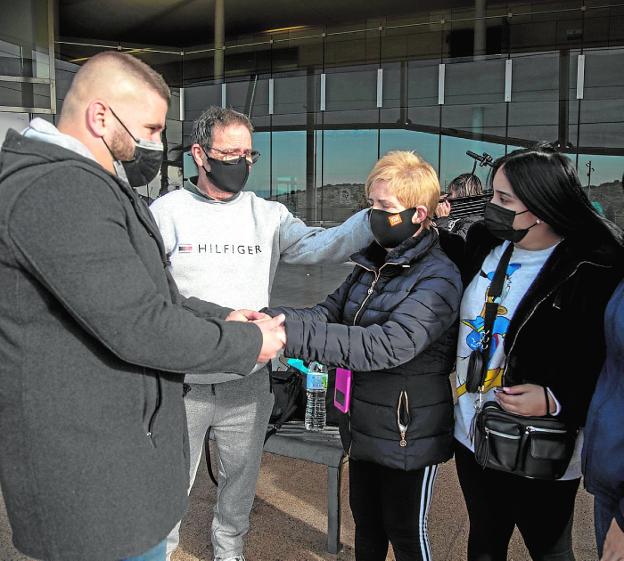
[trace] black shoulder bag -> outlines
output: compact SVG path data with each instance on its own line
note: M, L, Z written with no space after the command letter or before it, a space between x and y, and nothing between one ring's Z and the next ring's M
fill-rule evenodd
M543 416L524 416L507 412L496 401L487 401L476 411L474 423L475 460L483 467L504 471L528 478L555 480L563 476L572 456L578 431L569 429L561 420L549 414L548 388L544 387L547 414ZM478 392L480 399L485 392L485 381L487 373L492 329L497 313L507 267L510 261L514 245L510 243L501 258L488 291L485 309L484 329L480 348L475 350L470 356L467 374L466 387L470 393Z

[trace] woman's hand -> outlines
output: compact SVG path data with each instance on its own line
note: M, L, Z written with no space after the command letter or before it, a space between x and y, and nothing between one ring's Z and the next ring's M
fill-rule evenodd
M522 384L514 386L501 388L496 394L496 399L503 409L509 412L525 416L543 416L547 414L546 407L545 391L543 386L532 384ZM549 393L548 398L548 405L550 413L555 410L555 405Z

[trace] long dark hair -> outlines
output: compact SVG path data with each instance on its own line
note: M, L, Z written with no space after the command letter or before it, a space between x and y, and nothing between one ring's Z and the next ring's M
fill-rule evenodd
M621 229L598 214L582 189L578 175L572 161L546 143L541 143L529 148L515 150L495 161L490 174L490 186L496 172L504 166L503 172L518 197L531 213L552 227L556 233L566 238L592 235L597 236L599 240L610 240L624 247L624 235Z

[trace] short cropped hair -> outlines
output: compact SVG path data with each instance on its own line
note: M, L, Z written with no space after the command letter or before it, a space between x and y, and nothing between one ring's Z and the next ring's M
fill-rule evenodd
M171 94L170 89L161 75L147 64L139 59L129 54L116 51L103 51L90 58L83 66L83 68L87 67L92 64L111 62L117 64L122 71L139 82L145 85L156 93L169 104L171 99Z
M216 106L211 106L202 113L202 115L193 123L192 142L206 148L211 147L213 131L215 127L226 127L233 124L245 126L249 130L250 134L255 130L248 116L230 108L224 108Z
M478 176L471 173L465 173L460 175L451 181L448 187L448 191L452 198L456 198L481 195L483 192L482 183Z
M393 192L402 205L408 208L413 208L419 205L424 205L427 209L427 216L433 217L440 195L440 186L437 174L433 167L419 155L412 151L391 151L378 160L368 176L365 186L367 196L369 196L372 185L379 180L386 180Z

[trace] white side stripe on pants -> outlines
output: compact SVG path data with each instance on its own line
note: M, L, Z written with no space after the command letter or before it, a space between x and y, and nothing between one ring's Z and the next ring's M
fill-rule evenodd
M437 475L438 465L427 466L424 471L421 493L419 527L419 534L421 554L423 561L432 561L431 553L428 535L427 523L429 510L433 493L433 487Z

